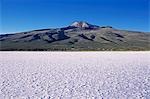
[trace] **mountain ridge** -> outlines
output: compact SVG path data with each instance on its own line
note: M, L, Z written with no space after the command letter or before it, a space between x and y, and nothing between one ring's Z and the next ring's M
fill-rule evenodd
M23 32L11 34L6 34L0 35L1 48L0 49L1 51L18 50L24 50L22 51L28 50L35 51L33 50L54 51L85 51L89 50L96 51L103 51L119 50L117 51L124 50L122 51L129 50L150 50L149 42L150 34L144 32L132 31L122 30L116 29L110 26L99 26L87 23L88 22L80 21L76 21L66 27L51 29L44 29L34 30L26 32Z

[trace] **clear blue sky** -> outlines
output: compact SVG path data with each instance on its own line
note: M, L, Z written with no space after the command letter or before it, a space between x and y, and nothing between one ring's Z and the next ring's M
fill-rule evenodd
M81 21L86 21L90 23L102 26L107 25L113 26L113 27L121 29L133 30L144 31L150 31L149 28L148 24L149 20L148 21L149 16L149 0L1 0L0 10L1 14L0 18L1 24L1 29L0 33L7 33L25 31L44 28L50 28L61 27L66 26L77 20Z

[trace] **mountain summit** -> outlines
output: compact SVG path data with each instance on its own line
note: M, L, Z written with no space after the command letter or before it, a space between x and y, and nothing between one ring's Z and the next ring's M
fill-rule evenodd
M48 29L42 29L29 31L25 32L10 34L1 34L0 37L0 50L6 51L11 50L9 51L16 50L24 50L22 51L29 50L35 50L58 51L65 51L63 50L72 51L85 51L89 50L100 51L104 50L105 51L116 50L120 51L121 50L146 50L150 50L149 42L150 34L150 33L141 32L135 31L131 31L115 29L110 26L102 26L102 27L95 25L90 24L86 22L80 21L75 21L77 22L73 22L70 26L60 28Z
M71 26L72 26L80 28L89 28L90 26L91 25L86 22L80 21L76 21L72 23Z
M83 21L76 21L74 22L70 25L70 26L78 28L95 28L93 27L97 28L100 26L93 25Z

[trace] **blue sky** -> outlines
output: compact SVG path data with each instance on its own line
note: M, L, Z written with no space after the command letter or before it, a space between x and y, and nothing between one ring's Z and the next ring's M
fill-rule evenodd
M0 10L1 14L0 18L1 24L1 29L0 33L7 33L25 31L37 29L61 27L66 26L70 24L74 21L86 21L90 23L102 26L107 25L113 26L113 27L121 29L133 30L142 31L150 31L148 25L149 10L148 6L149 6L148 0L1 0L1 6Z

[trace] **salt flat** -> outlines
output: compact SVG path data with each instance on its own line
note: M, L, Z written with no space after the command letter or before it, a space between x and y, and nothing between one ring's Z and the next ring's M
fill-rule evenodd
M150 56L150 52L0 52L0 99L150 99L150 61L149 63Z

